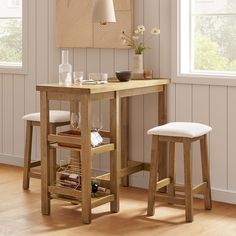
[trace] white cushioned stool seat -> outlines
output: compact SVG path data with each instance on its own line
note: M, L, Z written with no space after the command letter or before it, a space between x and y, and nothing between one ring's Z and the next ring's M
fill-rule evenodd
M206 134L213 130L212 129L211 127L200 123L186 122L172 122L164 125L155 127L147 131L148 134L151 135L171 136L176 137L182 137L193 138L201 136Z
M70 112L68 111L62 111L54 110L50 110L49 113L49 122L52 123L57 123L70 121ZM39 112L37 113L31 113L23 116L22 119L24 120L31 121L35 121L40 122L40 114Z

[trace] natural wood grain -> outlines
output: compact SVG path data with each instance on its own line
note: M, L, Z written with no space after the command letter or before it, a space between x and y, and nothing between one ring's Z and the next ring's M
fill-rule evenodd
M83 0L56 0L56 41L57 47L82 47L89 48L93 47L98 48L130 48L127 46L121 44L120 39L121 32L124 31L129 35L131 35L133 28L133 0L119 0L115 2L116 20L116 24L110 24L102 25L99 23L93 23L92 20L94 1L90 0L85 1Z
M50 160L49 159L50 163L50 185L55 184L56 180L56 149L50 149L49 152L50 152L49 156ZM56 134L56 125L52 123L50 123L49 126L49 132L52 134Z
M206 211L202 208L203 200L199 199L194 199L194 213L195 211L194 221L190 224L185 223L184 211L183 207L173 207L163 203L158 205L158 214L152 217L146 215L147 190L130 187L120 189L120 195L121 209L119 213L115 214L110 214L107 210L107 205L102 205L93 209L92 218L92 224L88 226L83 225L80 220L81 216L81 205L71 205L71 199L67 202L55 199L52 200L53 204L52 213L49 217L40 214L41 207L40 200L41 189L40 182L32 178L30 191L25 191L21 189L23 168L0 164L0 187L5 191L1 191L0 216L1 227L0 227L1 235L16 235L29 236L33 235L52 236L58 235L59 236L68 235L72 236L85 235L111 236L113 234L127 236L161 235L166 236L172 235L179 236L187 235L196 236L231 235L235 235L236 215L236 205L226 204L218 202L213 202L213 207L211 211Z
M176 169L175 152L175 143L173 142L169 142L169 176L171 180L171 182L169 186L168 187L168 193L170 197L174 197L175 196L175 192L176 176Z
M157 201L170 203L173 204L185 205L185 201L184 197L171 197L167 195L158 194L158 192L155 196L155 200Z
M59 147L54 143L49 145L49 142L68 143L73 144L81 144L77 148L70 147L71 152L76 152L80 151L81 155L82 179L82 219L83 223L91 223L91 159L92 155L107 152L111 152L110 157L110 184L107 180L103 180L105 185L110 187L111 194L114 194L114 200L111 201L111 212L119 212L119 186L121 174L120 168L121 162L121 122L121 98L123 97L134 96L138 94L143 94L157 92L161 92L165 96L164 85L169 83L169 79L159 79L159 80L135 82L128 82L125 86L120 83L113 83L115 82L100 85L72 86L66 86L55 84L41 85L37 86L37 90L40 91L41 99L41 110L45 109L41 115L43 119L43 128L44 134L43 138L47 139L40 143L46 145L46 148L41 146L43 153L50 148L55 151L53 147ZM48 117L49 101L52 99L59 99L59 94L63 94L62 98L67 101L70 101L70 111L77 111L76 101L79 101L81 105L81 138L66 136L61 136L53 134L49 134L48 121ZM110 140L110 144L105 144L99 147L91 148L90 134L91 128L91 102L95 100L102 100L104 99L110 99L110 131L109 136ZM131 165L122 169L123 175L128 175L140 171L145 168L143 164L138 163L137 165ZM50 209L50 201L46 202L46 194L49 198L48 187L48 182L43 184L42 193L42 206L46 207ZM42 180L48 177L51 169L54 164L47 162L49 156L45 157L44 168L42 172L43 177ZM127 121L128 117L124 117L127 130L128 126ZM127 146L125 149L126 155L123 157L127 160ZM164 103L160 105L164 108Z
M154 213L154 200L161 201L173 204L185 204L185 212L186 222L193 222L193 198L194 194L203 193L205 200L205 209L211 209L211 200L210 177L209 170L207 152L208 154L207 145L207 135L205 135L193 138L180 137L170 136L166 136L152 135L152 141L155 137L158 139L157 143L154 147L152 142L152 149L150 171L149 191L148 206L148 214L153 215ZM155 160L158 158L156 157L160 154L158 149L161 141L169 142L169 160L168 164L169 172L169 177L160 179L156 183L155 191L152 184L155 183L156 179L154 175L158 170L159 162ZM192 142L196 141L200 141L201 147L201 151L202 171L203 181L199 184L193 187L192 186L192 165L191 148ZM178 186L175 184L176 180L175 159L175 143L180 141L183 145L184 153L184 186ZM164 186L168 186L168 192L161 195L155 192ZM184 192L185 194L183 199L179 199L175 194L176 191L180 192ZM153 155L154 152L158 153L158 155ZM153 200L153 195L156 197ZM158 146L157 150L154 149ZM158 165L155 164L156 161Z
M48 188L50 181L49 170L50 172L50 159L49 161L50 156L48 143L49 125L49 102L47 98L47 92L43 91L40 94L40 111L41 131L41 170L42 174L41 181L41 199L42 205L41 203L42 214L47 215L51 214L50 213L50 200L48 192Z
M81 153L82 177L82 219L83 223L87 223L87 224L91 222L91 143L90 139L91 123L91 103L90 96L84 95L81 100L81 137L82 146Z
M207 183L207 185L205 189L204 195L205 203L205 209L212 209L211 189L210 178L210 172L208 156L207 139L207 135L204 135L204 138L200 140L201 155L202 171L202 180Z
M120 100L119 93L117 93L117 95L115 99L110 100L110 126L111 136L110 141L115 144L115 150L111 152L110 157L110 189L112 194L114 194L115 200L111 202L110 206L111 212L118 212L119 210L119 192L120 174L121 156L120 158L121 152L121 147L120 122L121 115L120 114Z
M166 179L159 180L156 184L156 190L158 190L170 184L171 183L171 179L169 178L164 178Z
M144 81L131 80L125 83L123 82L109 82L105 84L93 85L77 85L65 86L67 87L57 84L59 83L45 84L40 84L36 86L37 91L48 91L60 93L64 93L65 92L69 94L79 94L88 93L93 94L110 92L121 91L123 90L126 94L128 90L146 88L150 88L159 86L163 87L163 85L171 83L169 79L163 79L159 78L161 79L143 80ZM119 95L122 96L122 93ZM162 120L163 122L163 117Z
M31 121L27 121L26 126L25 142L24 159L24 164L23 181L23 189L25 190L29 189L29 184L30 178L29 179L30 168L31 158L32 140L33 128L31 124Z
M129 99L127 98L122 98L121 101L121 158L121 168L124 168L128 166L129 145L129 104ZM122 178L122 185L127 187L128 185L129 187L129 177L127 176Z
M148 200L148 204L147 213L149 216L153 216L154 214L154 205L156 189L157 176L158 166L159 165L158 160L158 155L160 155L159 150L159 137L154 135L152 136L152 140L151 159L151 164L149 181L149 185Z
M193 220L193 202L192 183L192 168L191 149L191 143L187 138L186 141L184 143L184 170L185 188L185 202L186 206L185 207L186 217L186 221L188 222L192 222Z
M163 85L163 91L158 93L158 125L162 125L167 123L167 86L165 85ZM167 143L165 142L160 142L159 151L158 167L159 179L163 179L163 178L167 177ZM164 188L159 190L162 192L166 192L166 188Z

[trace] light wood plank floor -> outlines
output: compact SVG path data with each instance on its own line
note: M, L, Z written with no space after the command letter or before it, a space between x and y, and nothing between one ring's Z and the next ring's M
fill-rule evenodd
M216 236L218 235L231 236L236 236L236 206L222 203L214 202L212 211L207 211L203 210L203 202L200 200L195 200L194 209L194 223L185 223L184 211L182 207L173 207L166 205L162 205L156 209L156 215L152 217L146 217L146 207L147 191L134 188L121 188L121 201L120 212L116 214L110 214L109 209L109 204L93 209L93 220L91 225L83 225L81 222L81 215L79 207L65 202L54 200L52 202L52 212L51 216L42 216L40 210L40 180L32 179L30 191L22 191L22 168L0 165L0 235L44 235L49 236L54 235L61 236L84 235L88 236L93 235L97 236L112 235L131 235L138 236L145 235L152 236L156 235L167 236L186 236Z

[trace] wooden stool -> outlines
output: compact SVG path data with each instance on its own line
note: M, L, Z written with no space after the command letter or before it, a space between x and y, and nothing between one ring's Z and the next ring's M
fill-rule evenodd
M40 126L40 113L32 113L24 116L21 118L27 121L26 126L25 144L24 157L23 183L23 189L25 190L29 189L29 185L30 177L37 178L41 179L41 174L39 173L35 173L31 171L31 168L36 167L41 165L41 161L39 161L31 162L32 137L33 133L33 127L36 126ZM50 132L54 134L56 134L56 128L62 126L70 124L70 112L66 111L50 111L49 116L50 128ZM55 149L50 149L50 154L51 158L50 159L52 170L52 176L50 176L51 181L56 179L55 178L55 174L56 175L55 171L56 161L56 153Z
M153 128L148 131L148 134L152 135L152 148L151 155L150 178L149 182L148 205L147 213L150 216L154 215L154 206L155 200L165 202L185 205L185 210L186 222L193 222L193 195L200 193L204 194L205 209L211 209L212 205L210 183L207 143L207 134L213 129L210 127L199 123L183 122L174 122ZM184 153L184 188L185 194L183 198L177 197L175 195L175 191L181 189L175 185L176 180L175 173L175 143L183 143ZM191 149L191 143L200 139L202 174L203 182L192 188L192 172ZM159 143L164 141L165 142L169 142L169 177L168 177L157 182L159 151L158 152ZM155 192L158 190L168 185L167 193L162 194Z

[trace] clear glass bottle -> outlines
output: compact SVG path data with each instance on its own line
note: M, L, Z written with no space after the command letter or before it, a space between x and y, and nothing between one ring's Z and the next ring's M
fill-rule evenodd
M67 85L71 85L72 83L72 66L73 65L69 64L69 54L68 50L62 50L62 59L61 57L62 62L59 66L59 84Z

